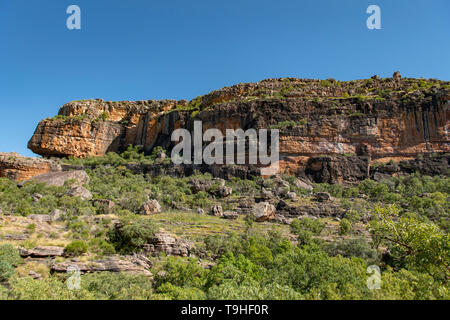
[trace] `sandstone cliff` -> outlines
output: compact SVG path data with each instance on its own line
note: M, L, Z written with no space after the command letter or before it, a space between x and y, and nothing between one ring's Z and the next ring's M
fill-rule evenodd
M190 101L163 100L159 101L114 102L99 100L77 101L66 104L60 110L58 116L40 122L28 145L33 152L45 156L70 156L81 157L102 155L109 151L121 151L129 145L141 145L147 153L155 146L172 147L170 136L173 130L180 127L192 130L194 120L203 120L204 130L212 127L221 129L280 128L280 161L282 168L294 172L306 166L310 157L325 155L368 156L370 161L405 160L425 153L445 153L450 151L448 132L450 111L450 84L446 81L403 78L397 73L391 78L381 79L375 76L370 79L343 82L332 79L324 80L309 80L292 78L270 79L255 83L240 84L215 91Z
M0 153L0 177L6 177L13 180L22 181L27 180L35 176L46 173L51 172L60 171L62 170L61 166L58 162L50 160L37 158L23 157L16 153L12 152L13 153Z

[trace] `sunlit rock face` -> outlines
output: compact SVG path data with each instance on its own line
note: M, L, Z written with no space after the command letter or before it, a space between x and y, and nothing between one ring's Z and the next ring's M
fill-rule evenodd
M55 161L44 159L25 157L21 156L16 153L12 152L10 153L0 153L0 177L4 177L9 178L13 180L20 181L24 181L38 175L50 172L59 171L62 169L59 163Z
M170 138L172 131L180 127L193 131L195 119L203 121L203 130L216 127L225 133L225 129L280 128L280 166L283 171L295 172L306 167L310 158L325 155L368 156L370 161L408 160L420 154L450 152L448 133L450 114L450 95L449 82L444 81L402 78L398 76L382 79L375 77L368 79L343 82L332 80L309 80L292 78L270 79L255 83L240 84L215 91L190 101L162 100L112 102L100 100L75 101L62 106L58 116L40 122L28 145L33 152L46 156L72 156L76 157L99 156L111 151L121 151L129 145L141 145L147 153L155 146L162 146L169 149L174 145Z

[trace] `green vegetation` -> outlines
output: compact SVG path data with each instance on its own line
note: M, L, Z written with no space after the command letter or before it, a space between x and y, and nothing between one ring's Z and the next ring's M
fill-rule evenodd
M64 252L65 250L65 254L69 256L78 256L83 254L87 252L89 247L87 243L85 241L79 240L75 240L66 246Z
M120 223L120 227L117 227L108 231L108 236L109 240L114 246L116 250L125 253L130 253L138 251L142 249L143 245L153 238L158 229L152 220L137 216L126 216L121 218Z
M271 125L267 128L270 129L291 129L298 126L305 126L307 123L307 119L303 118L305 119L303 119L299 121L288 120L280 122L274 125Z
M232 177L224 183L234 191L227 198L221 198L215 194L222 184L210 174L195 172L189 177L174 177L144 173L147 165L161 164L163 149L155 149L151 155L144 155L139 148L131 147L119 155L111 153L103 157L82 159L65 159L64 162L85 167L91 182L85 186L93 195L92 201L66 195L74 181L68 181L63 187L52 187L36 183L26 183L21 187L8 179L0 179L0 209L10 215L0 222L0 299L316 299L449 299L449 209L450 178L443 176L428 177L417 174L394 177L378 182L368 179L354 185L328 184L315 184L312 192L295 186L296 177L285 175L279 177L246 179ZM191 242L194 246L189 257L167 256L163 253L147 257L152 278L124 273L97 272L81 275L81 290L67 289L68 274L50 274L50 268L20 257L17 247L31 249L37 246L54 245L64 248L64 256L55 258L55 262L65 262L75 258L84 263L113 256L146 255L144 248L162 230L176 237ZM275 193L283 188L296 193L298 199L284 198L285 203L302 213L285 223L257 222L251 213L231 220L196 212L199 207L208 212L212 205L221 205L224 211L252 207L246 202L260 196L262 187ZM368 269L372 264L381 268L381 290L372 290L367 287ZM162 205L162 213L140 216L142 206L148 199L155 199ZM26 217L32 214L50 214L55 208L65 212L58 221L43 222ZM312 193L328 192L335 200L319 204ZM208 184L204 191L194 190L190 181L194 178ZM342 216L325 211L334 208L342 208ZM29 270L41 274L43 279L32 279ZM322 211L315 216L314 210L320 207ZM112 207L100 205L111 201Z

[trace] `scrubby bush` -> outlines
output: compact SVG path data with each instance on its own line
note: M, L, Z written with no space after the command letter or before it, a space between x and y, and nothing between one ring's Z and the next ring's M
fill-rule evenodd
M295 219L291 222L290 227L293 234L297 235L297 239L300 245L304 245L308 244L312 241L313 237L319 235L323 229L325 225L318 220L314 220L307 218L301 219Z
M64 251L67 256L78 256L83 254L87 252L89 247L87 243L85 241L79 240L75 240L70 243L65 247Z
M339 234L342 235L346 235L350 233L352 225L350 221L348 219L344 218L340 221L339 226Z
M0 246L0 281L5 281L12 277L16 273L15 268L23 261L17 249L9 244L5 244Z
M107 235L110 241L118 252L128 253L138 251L153 238L158 229L154 222L146 217L135 216L131 215L131 216L122 217L119 224L107 232Z

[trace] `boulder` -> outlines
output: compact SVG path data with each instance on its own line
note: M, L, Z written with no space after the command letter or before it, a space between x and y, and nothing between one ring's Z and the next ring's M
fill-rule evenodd
M224 198L230 196L232 193L232 188L230 187L224 186L220 186L213 194L217 196L217 197Z
M154 238L145 245L143 249L145 253L155 256L161 252L165 253L166 255L181 256L185 257L189 256L192 249L193 249L193 245L188 241L177 238L164 231L160 231L159 233L155 234Z
M290 192L287 194L287 198L293 201L297 201L298 199L298 197L296 193L294 192Z
M223 214L223 218L233 220L238 218L239 216L239 214L235 211L225 211Z
M222 217L223 215L223 210L221 206L219 205L213 205L210 210L210 215L216 216L218 217Z
M46 214L31 214L26 217L34 221L39 222L50 222L52 221L52 217L50 215Z
M275 222L282 224L289 225L292 221L293 220L292 218L288 218L282 215L278 214L276 214L274 219L274 223Z
M269 201L267 200L272 200L274 198L274 194L269 190L265 189L267 188L262 187L261 190L261 199L265 200Z
M158 201L154 199L150 200L149 200L144 203L141 208L140 211L141 214L148 215L161 212L161 207Z
M327 192L319 192L315 194L315 196L318 202L324 202L333 201L333 199L329 193Z
M32 270L31 270L28 272L28 276L32 277L33 279L38 280L42 279L42 275Z
M312 191L313 189L313 187L311 183L308 183L297 178L296 178L293 183L293 185L297 187L305 190Z
M22 257L32 257L37 258L48 257L52 257L63 256L64 252L64 247L52 246L37 246L36 248L30 249L19 248L19 252Z
M39 175L38 175L19 184L21 185L26 182L31 181L42 183L46 183L47 185L58 186L63 186L67 180L76 180L79 185L88 184L90 180L89 176L87 174L84 170L72 170L74 171L51 172Z
M206 192L207 189L212 186L213 182L213 181L206 180L195 178L191 178L188 183L191 187L191 190L194 194L202 191L205 192Z
M268 221L273 220L275 217L276 207L271 204L267 202L259 202L254 205L253 210L253 214L257 222Z
M32 195L32 198L33 202L37 202L44 196L40 195L42 194L36 193Z
M197 208L196 212L199 214L203 215L204 213L205 215L205 211L201 208Z
M68 196L75 197L79 197L84 200L89 200L93 197L89 190L86 189L86 188L79 186L77 186L72 188L66 193Z

